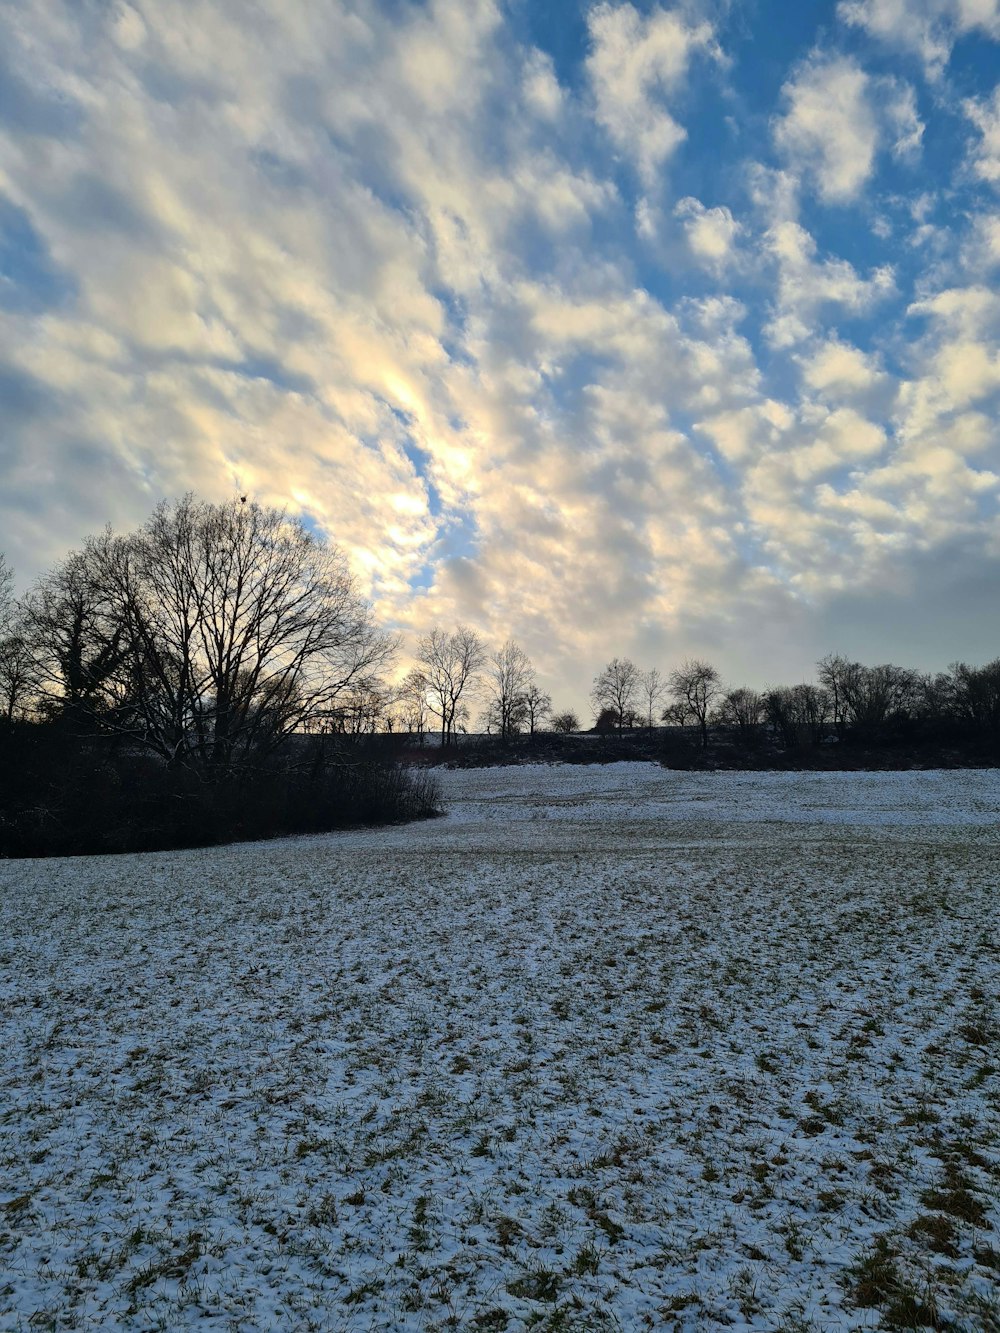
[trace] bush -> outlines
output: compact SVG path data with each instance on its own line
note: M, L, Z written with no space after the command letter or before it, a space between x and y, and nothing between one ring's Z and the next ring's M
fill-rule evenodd
M293 738L284 751L260 767L210 780L186 768L172 769L154 757L133 752L116 740L74 738L54 725L23 724L0 735L0 856L40 856L161 850L426 818L439 812L439 793L432 776L405 770L384 754L339 740Z

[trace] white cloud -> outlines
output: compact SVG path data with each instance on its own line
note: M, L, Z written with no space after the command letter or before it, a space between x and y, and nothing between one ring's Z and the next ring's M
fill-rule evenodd
M720 272L733 257L737 241L743 229L727 206L707 208L697 199L688 197L678 202L674 214L681 219L689 248L698 262L708 269Z
M966 243L965 262L971 272L983 272L1000 265L1000 212L978 214L972 218L972 233Z
M886 145L897 159L912 160L920 154L924 129L913 86L891 76L871 77L854 59L841 55L823 57L815 54L802 65L782 90L788 107L773 129L776 144L794 170L812 182L822 201L841 205L856 200L875 172L877 153Z
M620 152L633 160L647 186L654 184L661 169L687 135L684 129L666 107L683 82L693 57L701 52L719 58L712 26L706 22L687 23L681 12L656 8L645 17L631 4L601 3L592 9L587 20L592 49L586 62L596 102L596 117Z
M998 85L991 99L969 99L963 105L967 116L980 132L981 140L972 150L972 170L977 177L1000 187L1000 85Z
M797 222L785 221L771 228L765 235L764 246L778 266L778 281L774 313L766 329L769 340L777 347L790 347L809 338L816 332L815 319L818 313L831 306L855 313L863 311L894 290L894 277L891 269L884 267L874 270L869 278L862 278L848 261L834 257L818 261L816 242L810 233Z
M384 618L413 633L462 617L498 639L515 633L552 677L579 683L609 651L702 651L769 614L793 614L795 597L874 578L873 550L913 548L924 533L978 535L975 505L989 495L997 351L989 289L939 289L921 274L931 332L918 338L902 391L890 369L896 325L845 334L837 322L871 313L894 286L889 268L861 269L816 241L799 220L802 175L856 198L870 169L838 141L826 157L804 79L834 67L815 58L793 76L785 170L751 169L754 219L692 197L666 202L658 179L678 141L681 88L696 56L719 57L710 25L681 12L602 6L591 12L590 91L557 79L551 59L510 39L506 9L485 0L445 0L393 9L368 0L342 6L266 0L245 12L206 0L195 18L184 0L98 7L53 1L5 33L28 82L73 111L71 129L0 135L0 189L28 220L71 294L41 311L0 308L0 384L4 398L0 527L23 576L108 519L123 528L140 520L163 494L248 491L300 509L343 542ZM841 135L859 106L874 118L874 152L915 152L920 117L906 84L862 75L833 129ZM594 105L613 145L642 172L642 199L615 188L592 149ZM749 309L768 318L773 376L758 364ZM678 265L660 287L646 276L651 259ZM976 243L988 248L993 232L984 214Z
M901 159L912 159L920 154L925 126L918 113L915 91L911 85L891 80L884 80L881 85L886 92L885 112L893 139L892 152L895 157Z
M895 48L916 54L922 59L931 78L939 78L958 37L973 32L1000 40L1000 0L839 0L838 15L847 24L863 28L871 35Z
M886 385L888 378L875 358L836 336L824 341L809 354L800 359L803 381L810 391L832 401L862 399Z
M537 50L532 50L526 59L522 79L523 96L528 107L541 117L549 121L557 119L564 107L564 93L558 82L551 57Z
M696 429L709 437L722 455L729 463L741 465L765 451L777 447L782 437L794 424L794 414L787 405L771 398L761 402L720 412L696 423Z
M961 423L958 437L966 443L977 438L977 432L968 433L968 422L980 412L996 405L1000 388L1000 296L986 287L949 288L910 306L910 315L927 317L929 324L924 336L916 340L913 354L914 372L900 390L900 432L915 448L938 450L955 437L956 423Z
M851 58L836 56L825 59L811 59L783 89L789 110L775 125L775 139L779 148L796 168L810 175L822 200L833 203L846 203L857 197L872 174L879 137L878 123L870 97L870 78Z

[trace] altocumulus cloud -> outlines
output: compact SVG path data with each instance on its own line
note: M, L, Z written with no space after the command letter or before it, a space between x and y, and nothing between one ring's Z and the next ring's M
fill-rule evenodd
M411 637L434 623L467 620L495 639L516 635L569 703L581 703L592 672L613 652L667 665L688 653L710 654L734 680L794 679L831 646L868 657L994 656L1000 542L1000 301L992 285L1000 252L998 91L982 71L996 67L997 6L934 0L821 2L788 37L779 0L762 0L749 20L721 3L503 5L483 0L333 3L154 0L96 6L8 5L0 21L0 544L25 580L102 523L134 524L165 494L251 492L300 513L343 545L383 617Z

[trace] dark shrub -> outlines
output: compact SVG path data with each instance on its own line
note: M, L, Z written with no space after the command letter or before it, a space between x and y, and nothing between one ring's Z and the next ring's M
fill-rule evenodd
M184 767L172 768L111 738L76 738L53 724L21 724L0 733L0 856L37 856L157 850L420 819L438 813L439 793L431 775L402 768L378 748L321 738L292 738L285 749L257 768L209 777Z

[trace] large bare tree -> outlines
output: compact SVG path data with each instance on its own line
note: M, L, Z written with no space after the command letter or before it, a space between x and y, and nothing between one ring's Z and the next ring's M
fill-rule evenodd
M426 680L430 710L440 721L442 746L448 745L453 739L456 725L466 705L465 694L473 692L486 662L486 648L478 633L465 626L460 626L451 633L437 626L419 640L417 659Z
M74 700L81 692L95 720L129 734L168 760L224 772L272 749L291 733L335 719L346 691L373 677L393 655L396 641L378 629L342 555L282 511L237 499L217 505L190 497L160 505L142 529L124 537L108 532L90 542L36 589L34 624L43 662L47 663L50 701Z
M699 727L702 747L708 747L708 720L715 702L723 691L718 672L710 663L691 658L670 674L669 681L669 692L675 703L670 715L680 717L683 721L694 720Z
M590 695L596 716L606 709L614 713L617 727L620 733L633 711L640 682L640 670L630 659L614 657L594 679Z
M488 717L496 727L502 739L507 740L519 733L527 718L527 692L532 683L533 668L527 655L513 639L508 639L489 659L486 670L488 694Z

